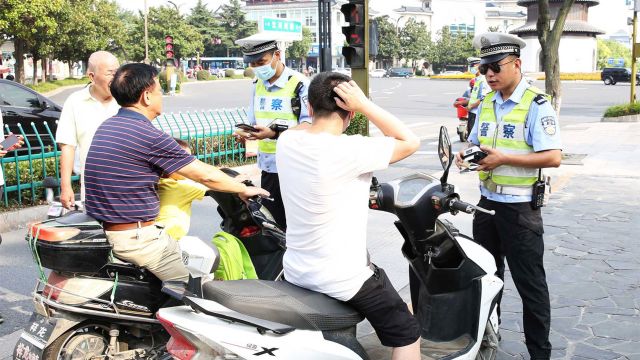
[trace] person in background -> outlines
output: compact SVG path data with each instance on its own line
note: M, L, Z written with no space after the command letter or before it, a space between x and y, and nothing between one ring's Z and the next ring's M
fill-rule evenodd
M116 114L120 107L112 95L109 86L119 66L119 60L112 54L105 51L97 51L89 56L87 74L91 82L89 85L74 93L65 101L56 132L56 141L61 148L60 167L61 192L60 197L61 203L65 208L70 209L75 205L75 196L72 186L71 176L73 172L82 176L87 155L96 129L108 118ZM81 200L84 201L84 180L81 178ZM77 158L77 167L73 164Z

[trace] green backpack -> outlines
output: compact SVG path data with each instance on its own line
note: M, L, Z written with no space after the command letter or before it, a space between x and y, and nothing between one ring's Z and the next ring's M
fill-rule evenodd
M218 268L215 271L214 275L216 280L231 280L254 279L258 278L250 257L243 243L236 237L226 232L222 231L215 234L212 241L219 251L220 255L220 260Z

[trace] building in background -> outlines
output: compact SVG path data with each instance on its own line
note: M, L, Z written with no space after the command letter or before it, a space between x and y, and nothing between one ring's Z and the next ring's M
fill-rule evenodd
M302 0L246 0L242 10L246 13L246 19L259 22L264 18L277 18L298 20L302 22L303 26L310 29L313 37L313 42L308 54L305 65L296 63L296 59L287 59L288 65L300 70L303 66L311 66L317 70L319 59L318 14L318 1ZM340 10L341 5L347 2L343 0L334 0L331 9L332 66L335 68L340 68L345 66L345 61L342 55L342 47L345 42L345 38L341 31L344 24L344 18Z
M494 30L500 32L507 32L525 24L527 19L527 15L524 9L517 5L517 0L499 0L495 1L487 1L485 5L486 21L487 30Z
M596 70L597 62L597 43L596 36L605 33L588 22L589 8L599 4L599 0L576 0L569 12L565 24L559 47L560 72L592 72ZM541 61L541 47L537 36L536 23L538 19L538 0L519 0L517 4L527 8L527 20L525 25L510 31L511 34L517 35L525 41L527 46L521 52L524 72L538 72L543 71L543 65ZM555 19L563 0L549 0L551 19Z
M417 22L423 22L429 32L432 32L432 23L433 11L430 7L430 1L424 1L421 6L401 6L398 8L393 10L396 28L399 29L405 26L405 25L409 19L413 19Z

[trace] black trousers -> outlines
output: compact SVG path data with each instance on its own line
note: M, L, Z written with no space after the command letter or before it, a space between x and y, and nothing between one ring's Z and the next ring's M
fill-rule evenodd
M497 267L497 276L504 280L505 257L509 266L513 280L523 303L523 322L526 345L532 359L550 359L551 345L549 341L550 321L550 303L545 271L543 265L544 244L543 239L543 224L540 209L533 210L529 203L499 203L482 197L478 205L484 208L497 211L494 216L476 211L473 223L473 230L474 240L488 250L494 257Z
M261 176L261 187L269 192L273 201L266 200L261 203L269 210L277 224L284 230L286 230L286 220L285 211L282 199L278 174L262 171Z

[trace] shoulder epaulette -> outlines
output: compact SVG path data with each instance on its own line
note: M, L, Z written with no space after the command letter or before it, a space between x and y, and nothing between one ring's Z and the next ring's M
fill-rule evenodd
M547 102L546 94L539 94L532 100L535 102L539 105L541 105Z
M253 84L257 84L257 83L259 79L255 79L253 82Z

